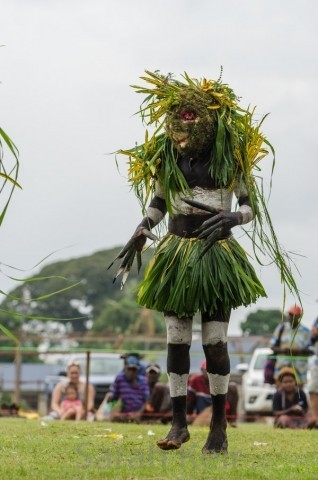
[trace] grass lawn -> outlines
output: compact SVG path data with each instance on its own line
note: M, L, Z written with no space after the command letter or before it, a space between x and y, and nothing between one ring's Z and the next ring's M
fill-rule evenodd
M164 437L168 430L166 426L113 424L94 422L76 422L49 421L0 418L0 480L40 479L79 480L109 479L203 479L229 479L314 480L318 479L318 430L307 431L275 430L271 426L263 424L239 424L238 429L228 428L229 448L229 455L202 455L201 450L208 432L207 427L190 427L191 440L178 451L162 451L155 446L155 440Z

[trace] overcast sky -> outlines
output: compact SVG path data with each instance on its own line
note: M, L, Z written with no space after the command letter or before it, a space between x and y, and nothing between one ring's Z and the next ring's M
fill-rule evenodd
M281 244L288 250L298 253L296 278L303 293L304 324L310 326L318 314L317 292L318 252L318 234L316 197L317 181L317 40L318 2L314 0L245 0L201 0L196 2L188 0L45 0L2 0L1 6L0 55L0 125L13 139L20 149L22 191L16 192L1 232L0 261L24 269L29 269L49 253L59 250L49 261L81 256L125 243L141 219L139 207L127 183L125 159L121 160L119 173L112 152L144 140L144 130L138 117L133 116L142 100L128 85L137 83L145 69L181 74L185 71L194 77L218 78L221 64L224 69L223 78L242 99L242 106L256 105L259 117L269 112L263 131L276 149L276 168L269 208ZM239 324L252 309L282 307L282 289L273 267L258 270L269 296L249 309L241 308L233 312L230 334L239 334ZM16 284L0 273L0 287L7 291ZM264 160L264 181L268 186L270 160ZM15 271L2 267L4 274L18 276ZM287 306L294 301L287 295Z

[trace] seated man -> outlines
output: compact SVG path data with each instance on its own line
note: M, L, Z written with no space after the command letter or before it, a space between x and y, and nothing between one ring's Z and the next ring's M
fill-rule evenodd
M144 376L139 375L140 366L139 361L135 356L129 356L125 361L124 371L118 374L114 382L111 387L109 394L107 394L106 401L111 402L117 401L119 405L119 408L116 407L110 417L110 421L129 422L138 422L150 396L149 388L147 380Z
M124 364L126 364L126 361L128 357L136 357L139 363L139 370L138 374L141 375L146 376L146 371L145 373L146 367L146 365L144 361L143 362L144 355L139 353L140 352L128 352L130 353L126 353L122 354L120 358L121 358L124 360Z
M146 376L150 391L150 398L146 405L142 419L145 421L167 423L172 419L171 406L171 401L169 387L167 384L159 381L161 373L160 365L151 363L146 367Z
M306 395L303 390L298 388L296 385L296 378L293 369L288 367L283 367L279 373L278 379L280 387L273 397L273 412L275 416L274 426L278 428L310 428L313 426L306 416L308 409L308 405Z
M187 404L188 404L187 413L192 415L195 411L197 417L193 420L193 424L198 425L209 425L211 419L212 411L211 404L212 406L211 396L209 392L209 382L206 367L206 361L204 360L201 365L201 374L194 375L190 378L188 387ZM226 417L228 422L232 427L236 427L237 410L238 402L238 390L236 385L234 382L230 382L229 384L226 402Z

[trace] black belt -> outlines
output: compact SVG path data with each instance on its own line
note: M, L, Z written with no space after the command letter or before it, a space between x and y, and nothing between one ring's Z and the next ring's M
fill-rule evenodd
M196 231L203 223L205 221L213 217L213 214L203 215L185 215L179 214L169 219L168 228L169 232L176 235L180 237L189 238L197 237L199 235ZM231 230L227 229L228 230L224 231L221 239L225 239L231 236Z

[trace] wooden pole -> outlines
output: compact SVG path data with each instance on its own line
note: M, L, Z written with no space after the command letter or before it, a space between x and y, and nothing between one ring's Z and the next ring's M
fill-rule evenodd
M86 373L85 371L86 376L85 395L84 414L84 419L87 420L88 410L88 401L89 387L89 383L90 363L90 351L87 351L86 354Z
M18 347L15 352L15 382L14 399L14 403L19 404L20 400L20 390L21 370L21 351Z

